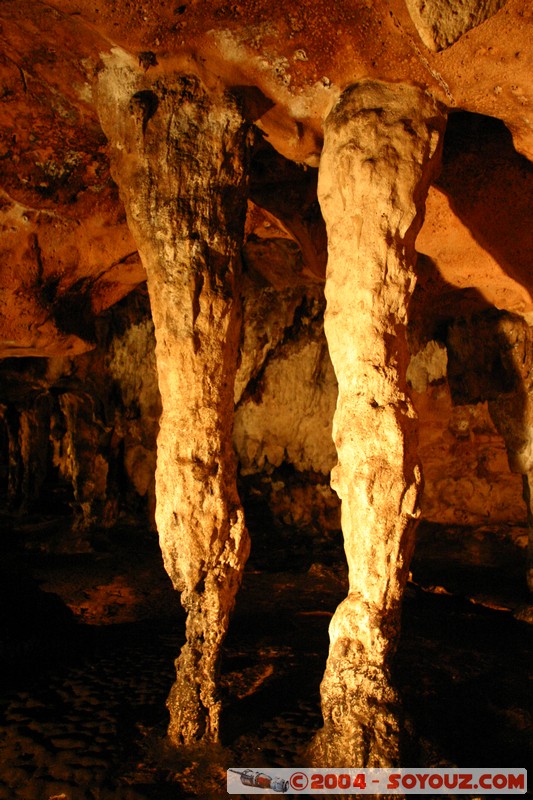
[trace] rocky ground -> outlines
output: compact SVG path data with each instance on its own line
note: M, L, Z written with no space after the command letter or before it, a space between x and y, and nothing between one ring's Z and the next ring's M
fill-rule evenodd
M282 532L274 540L256 531L254 548L227 643L221 681L225 709L222 745L209 751L172 752L165 747L165 699L173 678L173 661L183 641L184 618L163 569L154 535L126 526L95 538L91 552L49 554L44 546L55 524L58 541L62 536L57 520L17 522L5 520L1 600L5 612L0 644L3 676L0 698L0 800L187 800L226 798L225 771L228 766L272 767L304 765L306 746L320 722L318 690L327 651L327 627L333 610L345 592L345 572L339 541L294 545L294 537ZM526 621L528 604L523 578L525 533L523 529L467 529L422 525L406 600L396 671L406 708L404 765L527 766L533 754L533 712L530 689L533 630Z

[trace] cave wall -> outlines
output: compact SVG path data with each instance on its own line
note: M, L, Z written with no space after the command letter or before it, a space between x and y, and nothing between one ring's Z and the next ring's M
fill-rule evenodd
M487 359L479 333L465 318L450 326L448 335L443 338L448 342L431 340L412 354L407 374L411 385L413 402L419 418L419 454L423 465L424 489L421 504L423 518L434 523L469 525L507 523L524 524L525 516L521 478L510 470L507 443L496 426L489 410L488 397L500 397L502 390L501 377L487 367ZM478 316L479 322L486 320L484 342L495 321L494 312ZM501 356L499 344L493 341L488 361L498 362ZM472 391L464 391L469 385Z
M100 332L108 309L147 277L110 169L109 149L98 114L97 76L113 61L127 63L136 82L162 82L191 63L205 85L234 89L258 137L250 169L244 262L244 326L235 386L235 446L239 454L241 490L252 497L265 493L274 518L304 530L339 530L339 505L328 479L335 457L329 430L337 391L321 330L320 308L327 253L326 234L316 195L316 175L323 142L323 120L345 86L367 76L424 86L449 109L441 173L429 190L425 220L417 240L417 281L409 317L426 320L423 344L410 347L414 357L452 319L495 307L517 311L529 322L532 183L530 128L523 111L531 99L531 11L525 2L405 2L357 4L348 12L315 4L273 10L265 1L231 8L217 2L184 6L182 14L160 5L141 11L121 3L94 9L91 3L55 0L53 9L30 0L5 0L0 11L5 56L0 59L2 146L0 333L1 355L42 356L43 363L3 361L0 394L1 479L13 508L30 508L52 496L47 487L59 480L65 506L72 503L80 526L114 520L122 507L153 506L154 444L158 414L130 399L143 388L136 387L111 411L118 384L135 386L145 367L133 370L144 335L150 348L151 323L144 321L122 343L112 365ZM508 470L503 441L487 411L486 400L451 397L443 374L412 397L420 417L420 451L426 477L421 513L436 522L522 521L520 476ZM18 382L28 386L15 398L11 387ZM152 373L150 394L158 401Z
M70 510L74 531L54 547L79 551L92 546L91 531L124 518L156 519L164 565L187 611L186 636L169 702L172 743L219 739L218 660L248 552L245 507L273 535L286 525L306 542L339 530L339 498L350 589L330 624L330 652L322 687L323 730L314 741L317 762L397 763L399 742L398 698L388 677L419 510L434 522L529 522L529 579L533 587L532 291L530 274L533 129L530 122L533 13L526 0L380 0L332 5L321 0L274 7L266 0L136 4L87 0L5 0L0 5L0 262L0 378L0 443L6 459L0 477L11 512ZM143 291L116 305L146 279L153 325Z
M419 436L419 454L423 465L424 487L421 508L422 518L435 523L470 525L508 523L525 524L526 512L522 496L522 484L520 476L510 472L505 442L496 429L488 411L487 402L459 406L453 404L448 382L443 379L437 385L428 386L426 393L413 393L413 403L420 419Z
M3 498L5 507L16 513L59 514L71 519L76 532L50 544L54 548L74 551L91 546L86 534L91 528L112 526L119 517L141 515L149 524L153 524L154 502L155 443L160 415L160 401L154 365L153 328L145 289L140 288L99 319L96 348L77 357L6 359L0 365L2 392L0 412L4 446Z
M14 510L73 513L77 528L112 524L121 515L136 514L153 524L155 462L160 403L155 366L153 325L145 289L141 287L100 320L99 345L92 351L74 358L4 360L1 365L2 383L0 411L4 504ZM245 281L243 338L235 392L234 446L239 458L240 490L247 505L254 509L260 499L269 523L318 537L340 531L340 504L330 485L329 474L337 459L330 430L337 399L337 386L323 330L324 297L320 286L272 286L250 268ZM526 516L521 476L510 469L505 441L489 414L488 401L479 395L479 377L495 398L502 385L491 381L482 365L473 363L471 346L461 372L478 390L477 397L453 397L447 376L448 358L445 344L433 340L412 355L408 375L419 420L419 451L425 480L421 506L422 518L435 523L471 525L497 523L524 524ZM455 333L456 350L462 344Z

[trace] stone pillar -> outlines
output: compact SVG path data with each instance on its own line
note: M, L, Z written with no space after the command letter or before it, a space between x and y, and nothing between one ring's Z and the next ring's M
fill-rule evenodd
M409 303L415 284L415 240L423 218L425 197L439 158L439 144L445 121L432 98L416 87L365 81L346 89L327 119L319 176L319 199L328 230L328 246L326 334L340 389L333 429L339 462L332 473L332 484L342 501L342 526L349 571L349 594L336 611L330 625L330 650L321 689L324 726L315 737L311 754L315 763L344 766L395 765L399 754L398 700L390 680L390 663L399 631L401 600L413 547L421 479L417 453L417 424L406 386L408 355L405 332Z
M156 361L163 409L157 445L156 496L156 520L165 567L187 610L186 642L176 663L177 678L168 700L170 715L169 739L176 744L218 740L220 702L217 696L217 672L221 646L249 550L249 541L236 486L236 462L232 448L233 394L241 327L240 292L240 259L247 199L249 129L234 98L208 93L196 76L184 75L150 81L139 70L110 62L99 83L99 110L104 130L112 146L112 168L147 275L156 339Z

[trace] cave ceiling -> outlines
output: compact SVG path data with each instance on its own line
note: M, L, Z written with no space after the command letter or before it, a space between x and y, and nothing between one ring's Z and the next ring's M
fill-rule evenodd
M161 2L142 3L125 0L4 0L0 5L0 350L2 356L76 355L92 347L96 318L146 278L109 166L108 147L96 110L97 75L111 56L124 58L151 77L193 72L213 91L226 87L239 95L261 135L254 155L244 257L251 268L275 286L324 281L326 254L325 231L316 200L316 176L322 144L323 121L342 90L363 77L414 84L433 94L450 114L440 177L430 189L425 223L419 236L419 286L414 301L418 313L444 319L493 306L523 314L527 320L533 309L530 262L533 251L533 36L533 5L527 0L474 2L398 0L347 0L340 5L320 0L274 3L270 0Z

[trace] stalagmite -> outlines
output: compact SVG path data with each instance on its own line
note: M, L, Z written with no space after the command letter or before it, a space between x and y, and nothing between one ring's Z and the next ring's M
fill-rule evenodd
M210 95L197 78L189 75L151 82L139 70L119 61L115 65L111 60L99 84L99 108L104 130L113 147L113 170L147 274L156 338L156 360L163 409L157 446L156 519L165 566L187 609L186 642L176 663L177 677L168 701L170 713L169 737L175 744L217 740L220 710L216 681L220 650L249 549L249 542L235 481L235 460L232 448L233 396L240 330L239 284L240 260L246 205L248 129L235 100L225 95Z
M390 663L399 629L401 599L412 551L421 475L416 453L417 426L405 379L408 356L405 333L409 301L414 288L415 238L422 222L426 194L437 163L444 118L431 97L415 87L364 81L347 89L326 120L324 148L320 163L319 198L328 229L328 248L326 334L339 385L339 396L334 421L334 438L339 459L331 480L342 501L342 525L349 571L349 594L336 611L330 625L330 649L321 691L324 726L313 739L312 754L314 762L329 765L392 765L398 761L399 745L398 699L390 681Z

